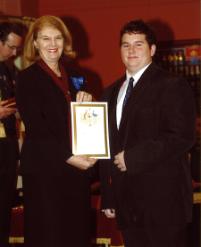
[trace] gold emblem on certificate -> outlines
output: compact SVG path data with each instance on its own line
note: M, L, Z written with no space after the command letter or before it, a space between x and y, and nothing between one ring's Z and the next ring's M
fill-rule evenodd
M108 128L108 117L107 102L82 102L84 103L71 102L71 112L72 134L72 144L73 154L78 155L88 155L88 156L100 159L109 159L110 157L109 141Z

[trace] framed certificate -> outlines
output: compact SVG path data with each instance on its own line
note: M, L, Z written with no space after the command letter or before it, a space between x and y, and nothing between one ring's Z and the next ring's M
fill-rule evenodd
M81 103L75 102L71 102L71 113L72 135L72 150L74 155L85 155L96 158L101 159L109 159L110 157L109 139L108 130L108 110L106 102L85 102Z

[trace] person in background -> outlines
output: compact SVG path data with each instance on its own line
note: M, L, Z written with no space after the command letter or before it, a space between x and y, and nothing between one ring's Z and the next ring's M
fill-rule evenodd
M96 160L85 156L76 156L72 154L70 138L70 113L69 105L71 100L77 100L79 102L92 100L92 96L84 91L79 91L76 96L76 99L71 99L70 84L70 72L62 64L62 58L66 55L69 59L76 57L72 47L72 40L71 35L68 29L60 18L53 16L46 15L39 18L34 22L30 28L25 41L24 56L31 64L19 74L16 89L16 99L19 112L25 126L25 138L22 146L21 157L21 170L23 182L24 202L24 241L26 247L90 247L90 179L89 181L87 170L94 165Z
M22 25L17 23L6 21L2 21L0 24L0 199L0 246L5 247L9 246L10 221L11 221L11 210L14 199L15 192L16 186L16 172L19 155L18 152L18 144L16 126L16 120L15 115L16 109L14 96L14 86L15 78L13 78L13 75L6 64L6 62L17 55L18 49L20 49L23 41L24 29Z
M153 61L153 57L156 51L156 37L149 25L141 20L132 20L123 26L120 33L120 47L121 57L126 69L125 74L105 90L103 100L108 102L110 141L112 159L108 161L103 161L100 165L100 174L102 197L102 210L108 218L116 218L119 227L126 247L184 247L186 243L186 225L191 220L192 206L192 187L190 169L188 161L188 150L193 146L195 139L195 104L191 90L187 82L182 78L175 77L157 66Z

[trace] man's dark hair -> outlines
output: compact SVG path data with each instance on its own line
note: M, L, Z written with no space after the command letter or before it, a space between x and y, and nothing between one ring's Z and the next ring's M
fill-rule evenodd
M122 41L122 36L126 33L130 34L134 33L135 34L145 34L146 39L149 45L150 46L157 43L155 34L149 26L148 24L147 24L143 21L139 19L140 20L133 20L129 22L124 25L120 32L120 46Z
M26 29L24 25L20 23L11 22L7 21L3 21L5 22L0 22L0 41L4 42L8 39L7 38L10 33L14 33L19 36L22 37L25 35L25 31Z

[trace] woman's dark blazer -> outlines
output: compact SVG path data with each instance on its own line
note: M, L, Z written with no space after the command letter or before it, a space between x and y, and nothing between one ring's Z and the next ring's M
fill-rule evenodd
M180 225L191 219L192 195L190 169L187 157L187 153L194 143L195 137L195 105L191 90L187 82L181 78L177 78L164 71L152 63L143 74L134 89L123 112L121 123L118 131L116 124L116 103L119 90L126 77L123 77L106 89L103 98L109 105L109 120L110 142L112 157L111 161L103 161L100 170L102 185L102 208L107 208L116 207L118 224L123 228L134 222L143 225ZM124 157L127 168L127 172L121 172L114 166L113 161L114 155L125 149Z
M16 100L20 115L25 125L26 133L21 153L21 169L22 173L49 173L60 173L64 168L67 169L67 164L64 162L72 155L71 151L69 129L70 119L69 108L69 104L60 88L56 85L50 75L46 72L36 63L19 73L16 89ZM74 169L68 165L69 169Z

